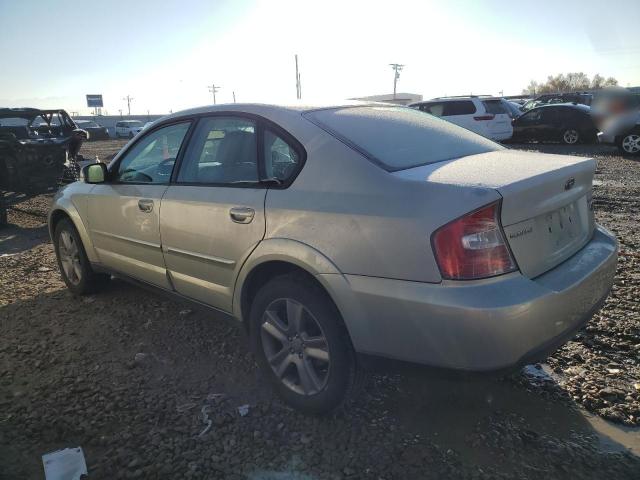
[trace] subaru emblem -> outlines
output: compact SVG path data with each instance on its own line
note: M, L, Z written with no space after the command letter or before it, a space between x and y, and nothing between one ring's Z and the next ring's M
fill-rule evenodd
M575 183L575 179L573 178L571 178L567 180L564 185L564 189L567 190L571 189L574 185Z

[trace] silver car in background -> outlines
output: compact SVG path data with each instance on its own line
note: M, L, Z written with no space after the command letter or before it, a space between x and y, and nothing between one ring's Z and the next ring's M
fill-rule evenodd
M617 243L612 234L594 223L591 195L595 161L591 159L513 151L455 125L410 108L376 104L329 105L318 107L232 104L192 109L164 117L129 143L110 163L86 166L83 181L67 186L56 195L48 218L63 281L77 294L91 292L111 274L141 282L227 313L246 326L260 364L286 402L306 412L327 412L343 404L358 384L362 356L369 355L464 371L499 371L544 358L569 339L603 303L611 287L617 263Z

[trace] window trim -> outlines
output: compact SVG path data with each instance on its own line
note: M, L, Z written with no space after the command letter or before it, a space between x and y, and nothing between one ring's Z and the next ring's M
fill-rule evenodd
M155 126L143 135L128 143L125 147L111 163L107 166L108 176L106 183L113 185L169 185L177 168L178 164L184 152L186 146L196 123L192 117L185 117L178 119L174 119L165 123ZM188 128L176 157L172 171L168 182L157 183L141 182L121 182L113 179L116 174L120 164L130 151L141 141L158 130L167 127L183 123L189 124Z
M226 111L207 112L191 116L194 121L190 130L185 137L185 141L178 156L171 176L170 185L206 187L246 188L261 189L274 189L278 190L287 189L295 180L300 173L306 162L307 154L302 144L290 133L274 122L259 115L251 113L225 110ZM212 117L233 117L246 119L254 121L256 125L258 174L259 179L257 182L223 183L182 182L177 180L180 169L184 160L184 155L186 151L185 145L190 142L193 134L200 122ZM264 133L267 128L280 137L298 154L299 164L287 181L279 185L267 182L265 178L266 170L264 162Z

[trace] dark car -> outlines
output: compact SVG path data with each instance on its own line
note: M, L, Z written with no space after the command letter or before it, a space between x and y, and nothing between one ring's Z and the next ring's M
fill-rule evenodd
M513 134L512 141L558 141L566 144L587 143L596 142L598 130L590 114L590 107L579 104L556 104L537 107L525 113L513 121Z
M43 110L31 108L0 108L0 191L7 191L17 193L37 193L55 187L59 182L69 164L77 159L80 146L87 135L85 131L79 128L65 110Z
M110 137L109 133L107 128L101 125L94 121L88 120L74 120L78 127L84 130L88 133L88 139L89 141L109 139Z

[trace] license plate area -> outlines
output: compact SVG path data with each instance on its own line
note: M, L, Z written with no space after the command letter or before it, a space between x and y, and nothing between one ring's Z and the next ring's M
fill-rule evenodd
M583 226L577 208L576 201L571 204L564 206L557 210L546 214L544 220L544 225L546 228L547 237L555 249L560 249L574 241L583 232Z

